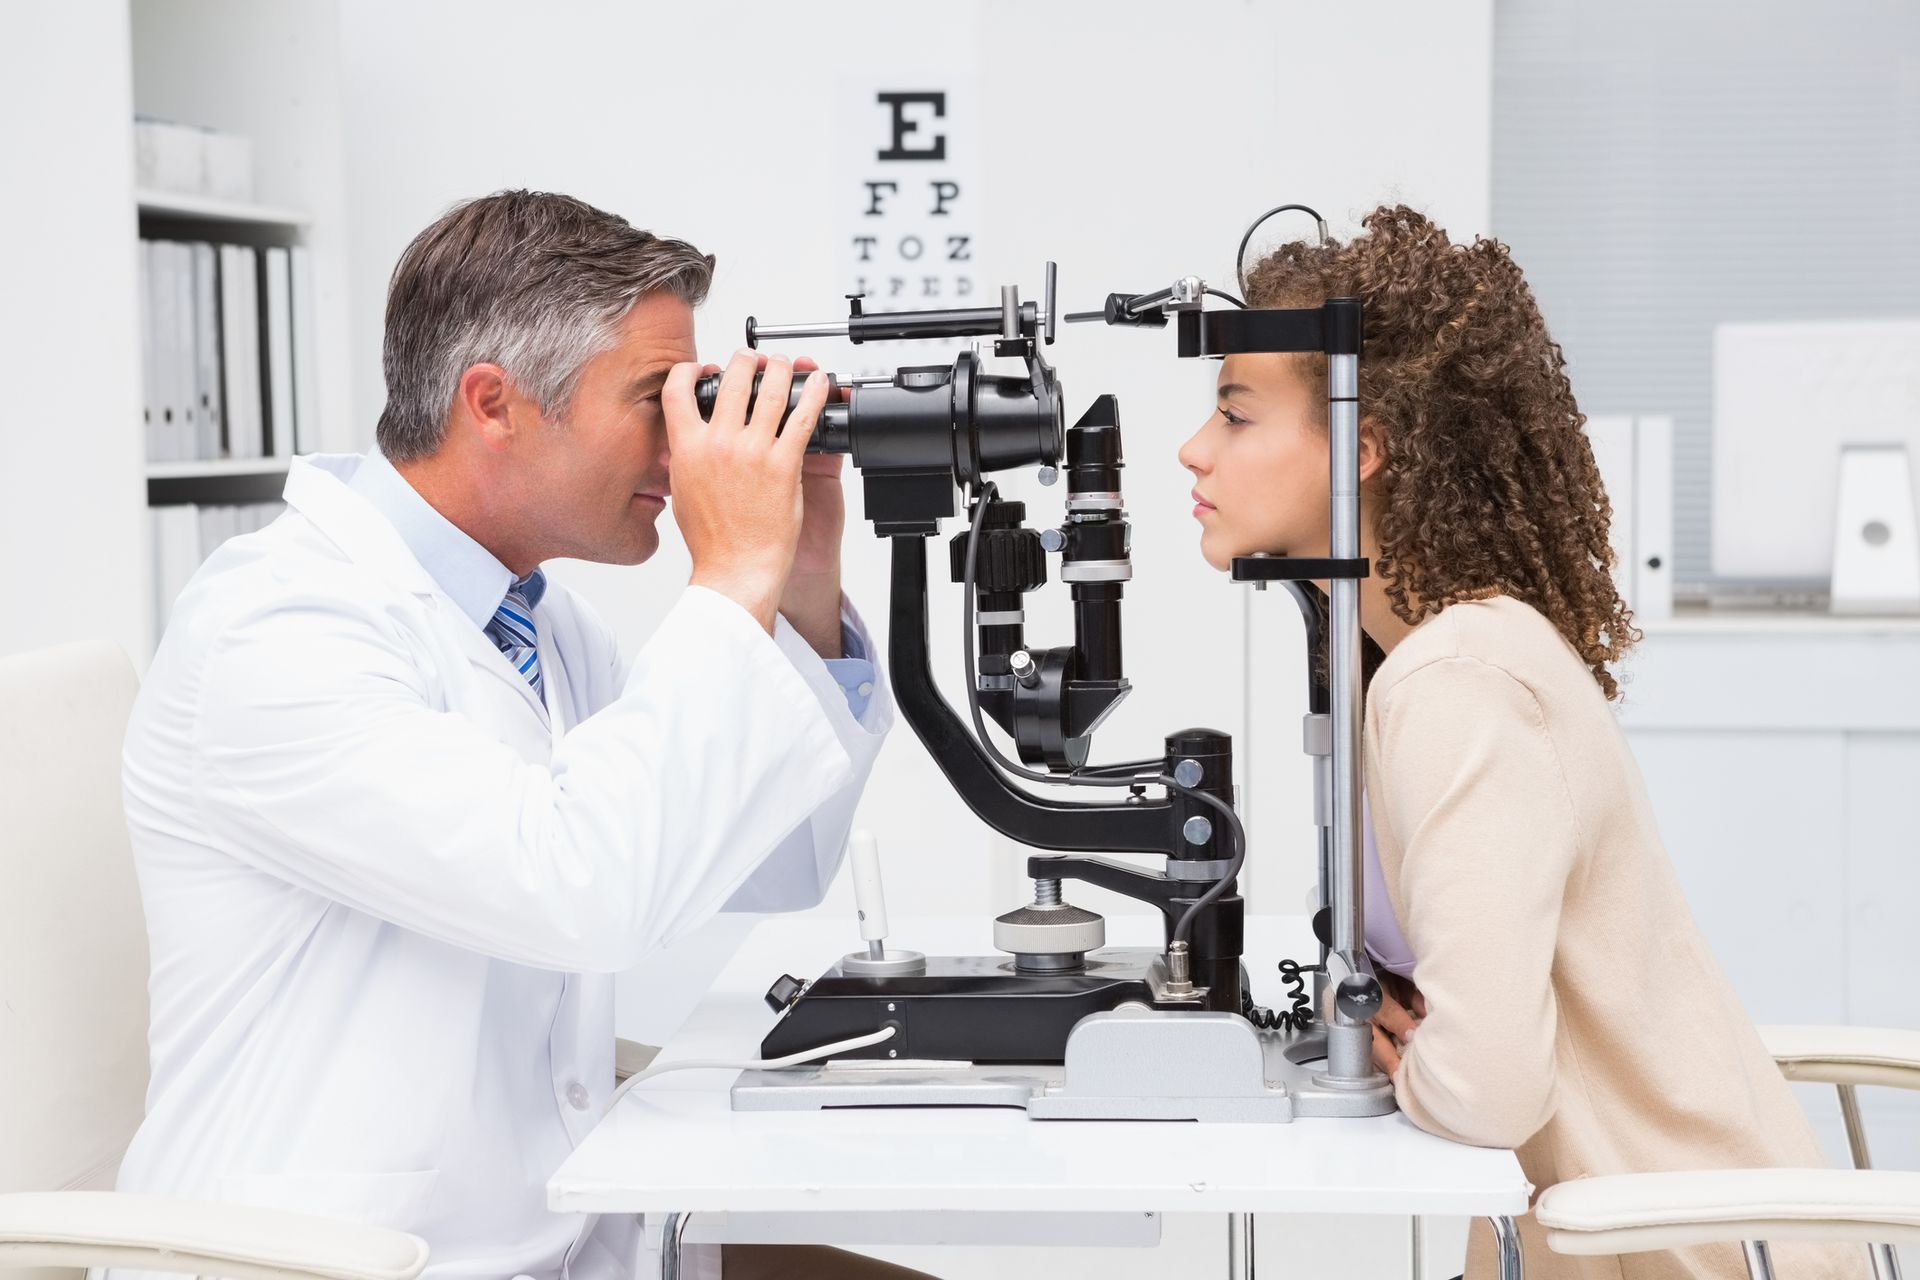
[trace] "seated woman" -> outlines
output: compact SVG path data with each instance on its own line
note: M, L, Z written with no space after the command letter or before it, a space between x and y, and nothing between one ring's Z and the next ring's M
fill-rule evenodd
M1608 503L1563 364L1520 269L1498 241L1455 244L1426 216L1401 206L1376 210L1348 243L1289 243L1257 263L1245 281L1249 307L1312 307L1339 295L1363 301L1365 347L1360 363L1361 545L1374 570L1361 584L1361 626L1381 654L1365 693L1363 764L1371 833L1367 940L1388 969L1389 998L1375 1025L1375 1056L1405 1113L1422 1128L1457 1141L1514 1149L1536 1190L1573 1178L1617 1172L1827 1164L1812 1131L1696 927L1661 842L1645 787L1609 704L1620 692L1611 668L1639 636L1612 579ZM1324 356L1230 355L1220 371L1217 409L1179 453L1194 477L1202 554L1217 570L1254 551L1327 556L1329 507ZM1519 1224L1527 1277L1744 1277L1737 1245L1591 1259L1554 1255L1530 1214ZM1780 1245L1782 1276L1864 1276L1864 1259L1850 1248ZM1478 1223L1469 1250L1469 1275L1495 1274L1491 1232Z

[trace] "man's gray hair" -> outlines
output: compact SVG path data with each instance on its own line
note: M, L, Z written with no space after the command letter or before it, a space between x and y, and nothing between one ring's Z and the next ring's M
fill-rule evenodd
M635 229L624 219L567 196L522 190L501 192L456 205L412 241L395 268L388 292L383 352L388 398L376 428L380 450L395 462L427 457L441 446L456 387L465 371L476 363L498 363L514 386L539 404L544 417L564 417L585 362L616 344L621 320L642 297L664 291L698 307L709 288L714 260L687 243Z

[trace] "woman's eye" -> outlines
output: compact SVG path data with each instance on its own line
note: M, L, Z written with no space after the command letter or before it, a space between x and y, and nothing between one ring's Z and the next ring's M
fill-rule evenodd
M1248 420L1241 417L1224 408L1220 410L1221 415L1228 425L1236 427L1245 425Z

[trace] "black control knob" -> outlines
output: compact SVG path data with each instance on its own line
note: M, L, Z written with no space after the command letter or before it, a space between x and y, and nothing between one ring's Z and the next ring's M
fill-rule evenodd
M1315 912L1312 921L1312 931L1322 947L1332 948L1332 921L1330 908L1322 907Z
M1023 526L1025 512L1023 502L995 500L983 517L976 553L975 589L982 593L1028 592L1038 588L1047 582L1046 553L1039 533ZM955 584L964 581L967 544L970 533L963 528L950 542L951 577Z
M783 1012L795 1002L804 991L806 984L791 975L782 974L772 985L765 994L764 998L769 1007L777 1013Z

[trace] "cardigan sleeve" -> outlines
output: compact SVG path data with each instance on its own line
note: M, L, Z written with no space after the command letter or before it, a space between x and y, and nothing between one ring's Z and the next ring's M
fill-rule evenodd
M1492 1147L1518 1147L1548 1122L1555 1105L1556 1002L1551 979L1562 904L1579 847L1571 797L1539 704L1530 690L1502 668L1468 657L1448 657L1417 668L1384 692L1375 726L1384 802L1375 809L1403 850L1399 881L1401 922L1417 961L1417 979L1428 1013L1405 1049L1393 1082L1400 1107L1422 1128L1457 1141Z

